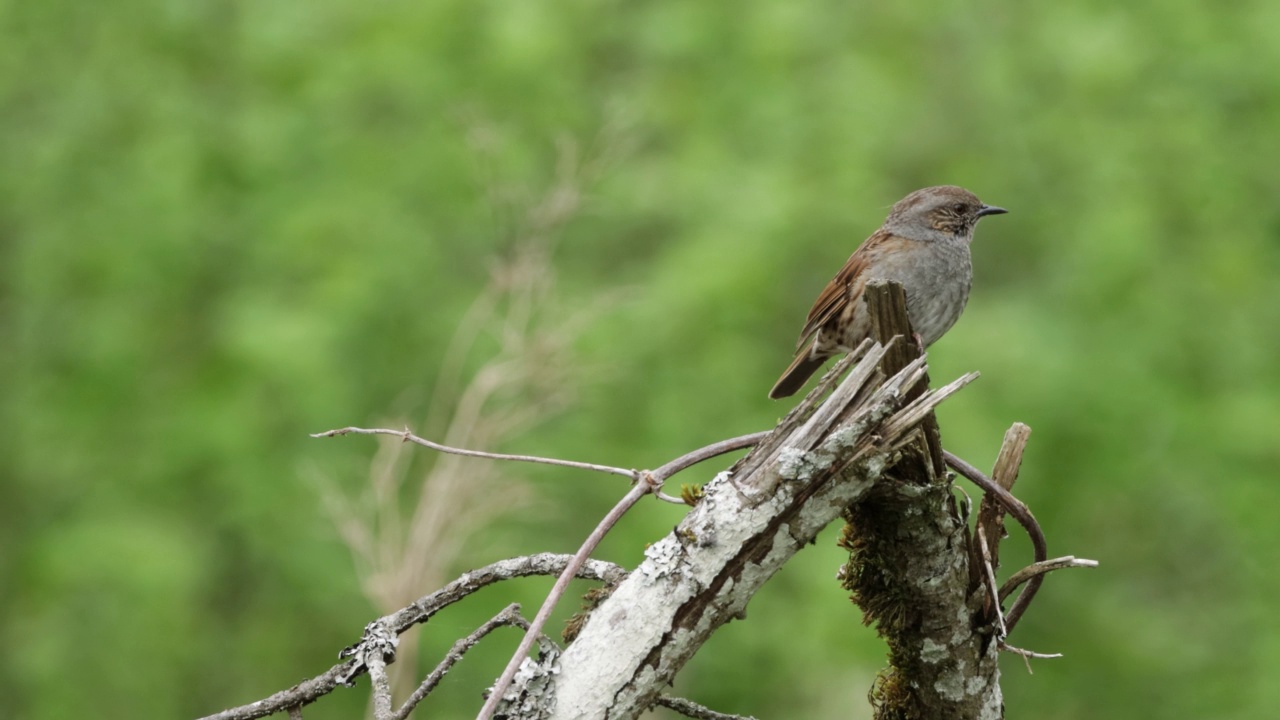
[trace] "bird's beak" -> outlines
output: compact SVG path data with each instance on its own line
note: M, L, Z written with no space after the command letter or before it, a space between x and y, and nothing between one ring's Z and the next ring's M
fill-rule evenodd
M977 213L977 217L982 217L992 215L1004 214L1009 212L1005 209L997 206L983 205Z

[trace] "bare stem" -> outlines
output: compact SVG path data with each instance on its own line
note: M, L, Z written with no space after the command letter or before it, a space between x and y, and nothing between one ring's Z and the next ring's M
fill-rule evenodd
M729 452L754 446L773 432L771 431L759 432L720 441L691 452L672 460L652 472L653 477L660 483L674 475L696 464Z
M999 597L1001 602L1019 586L1033 578L1055 570L1074 567L1083 568L1096 568L1099 564L1096 560L1080 559L1070 556L1057 558L1034 563L1020 570L1009 577L999 591Z
M1029 661L1031 658L1044 659L1051 659L1063 657L1061 653L1040 653L1015 647L1002 642L999 645L1000 650L1019 655L1023 658L1028 674L1034 674Z
M1063 657L1062 653L1041 653L1019 648L1006 644L1001 644L1001 650L1020 655L1026 658L1051 659Z
M353 427L344 427L310 435L315 438L326 438L351 434L400 436L405 442L412 442L436 451L462 456L500 460L545 464L617 475L636 480L639 474L637 471L604 465L537 456L494 453L451 447L422 438L407 430L394 430L383 428L370 429Z
M1001 643L1007 635L1007 629L1001 608L994 569L992 563L985 530L982 526L978 525L976 534L979 542L983 563L984 576L990 591L997 621L998 639Z
M397 634L427 620L444 607L461 600L483 587L501 581L525 576L557 574L569 565L572 558L564 554L542 553L534 555L506 559L466 573L439 590L421 598L414 603L376 621ZM251 720L308 704L333 691L337 686L347 683L355 675L359 660L349 659L335 665L320 675L258 701L210 715L201 720ZM578 577L593 580L617 581L627 573L614 563L592 559L580 564L576 572ZM523 626L523 618L514 623Z

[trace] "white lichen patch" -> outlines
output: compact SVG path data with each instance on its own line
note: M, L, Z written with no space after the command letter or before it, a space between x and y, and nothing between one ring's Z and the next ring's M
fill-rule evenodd
M846 450L853 447L862 435L863 429L863 423L853 423L839 427L829 434L823 445L824 449L832 451Z
M920 656L924 662L932 664L940 662L946 659L950 654L947 646L936 642L930 638L925 638L923 642L922 649Z
M808 463L807 457L807 453L798 449L790 447L783 447L778 454L778 472L783 478L794 479Z
M976 695L985 691L988 685L987 678L984 676L978 675L970 678L967 683L966 690L969 695Z
M778 454L778 474L783 479L807 482L813 479L815 474L829 468L835 457L829 453L821 452L807 452L791 447L784 447Z
M896 488L898 494L905 498L915 499L921 497L930 491L930 488L926 486L920 486L909 484L905 484Z
M952 626L954 629L951 640L958 645L964 642L968 636L969 630L967 629L970 621L969 614L969 609L963 605L959 605L955 611L955 620Z
M525 658L520 665L511 685L503 697L507 704L503 711L513 716L522 716L545 717L556 705L556 694L553 682L553 676L559 673L559 651L552 650L540 661L535 661L531 658Z
M644 554L648 559L637 568L647 576L653 578L663 577L676 571L684 550L673 537L667 537L647 547Z
M959 702L965 698L965 677L963 660L958 660L956 667L946 669L934 684L934 689L940 698L953 702Z
M887 466L887 456L882 454L877 454L868 458L864 462L865 476L869 478L879 478Z

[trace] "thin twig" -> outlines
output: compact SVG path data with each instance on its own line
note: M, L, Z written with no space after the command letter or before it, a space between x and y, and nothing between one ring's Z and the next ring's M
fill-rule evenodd
M983 563L984 575L991 594L990 598L995 610L998 632L997 638L1001 643L1007 635L1007 631L999 600L999 593L991 558L985 530L982 526L978 524L976 534L979 542Z
M1019 655L1023 658L1028 674L1034 674L1030 662L1030 658L1045 659L1052 659L1064 656L1060 653L1039 653L1015 647L1002 642L998 645L1000 650Z
M1023 649L1012 646L1002 642L1000 648L1001 650L1020 655L1025 658L1052 659L1063 657L1063 653L1041 653Z
M370 429L353 427L344 427L310 435L314 438L327 438L351 434L400 436L405 442L411 442L437 451L461 456L520 462L538 463L599 472L623 476L635 481L639 475L637 471L604 465L537 456L495 453L457 448L444 445L420 437L407 430L394 430L383 428Z
M1026 530L1032 541L1035 561L1040 562L1047 558L1047 544L1043 531L1027 506L972 465L952 453L944 450L943 454L948 465L977 485L987 493L995 496L1010 515L1014 516L1019 523ZM1011 633L1022 615L1038 590L1043 578L1043 574L1032 577L1005 616L1007 632Z
M579 568L588 558L606 534L628 510L644 496L661 486L649 473L641 473L641 479L615 506L596 527L563 571L532 621L529 628L490 694L478 715L478 720L488 720L502 700L516 673L548 619L555 606Z
M520 625L523 620L519 615L520 605L513 603L467 636L455 642L449 651L436 667L423 681L392 716L392 720L405 720L413 709L433 690L456 663L461 660L464 654L477 644L482 639L497 628L510 625Z
M655 704L662 706L696 720L756 720L751 716L744 716L721 713L686 699L663 695L659 697Z
M1099 564L1097 560L1079 559L1073 556L1066 556L1034 563L1020 570L1009 577L999 591L999 597L1001 602L1020 585L1035 577L1055 570L1074 567L1081 568L1096 568Z
M729 452L755 446L773 431L762 431L717 442L686 454L671 461L661 466L652 473L653 477L659 482L663 482L678 473L696 464Z
M694 465L727 453L755 446L773 431L763 431L724 440L693 451L670 461L651 473L658 482L663 483L672 476ZM682 498L674 497L658 490L653 493L661 500L675 504L688 505Z

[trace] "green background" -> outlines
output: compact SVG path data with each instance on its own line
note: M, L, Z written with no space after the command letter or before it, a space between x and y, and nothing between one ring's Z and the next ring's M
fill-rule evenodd
M765 399L816 292L899 197L922 185L959 183L1012 213L982 222L974 248L976 284L965 318L930 352L935 384L978 369L983 376L939 411L947 447L989 468L1006 427L1021 420L1034 429L1017 491L1044 524L1052 552L1098 559L1102 567L1054 574L1011 641L1064 659L1002 662L1010 718L1272 718L1280 701L1279 563L1280 359L1280 5L1274 2L1016 3L457 1L54 2L0 5L0 483L0 715L17 718L188 717L251 701L326 669L377 613L308 473L319 472L356 496L379 444L367 437L312 441L306 434L344 425L414 424L424 416L449 340L500 258L518 244L528 209L552 187L566 147L613 160L581 187L581 205L556 232L550 320L593 307L564 365L572 402L501 443L500 449L650 468L706 442L770 427L791 405ZM720 710L770 718L867 717L866 693L885 651L832 579L841 559L833 527L785 569L680 675L677 691ZM534 500L463 538L446 575L525 551L571 551L625 488L617 477L504 467L504 481ZM517 639L506 630L461 663L422 715L468 718ZM532 579L487 590L425 628L423 663L514 598L531 612L549 583ZM642 502L599 553L629 567L681 517L679 507ZM369 698L365 681L308 709L307 718L353 717ZM1006 542L1006 572L1028 556L1017 532ZM726 464L713 462L678 479L702 483ZM466 368L477 368L493 345L484 333Z

